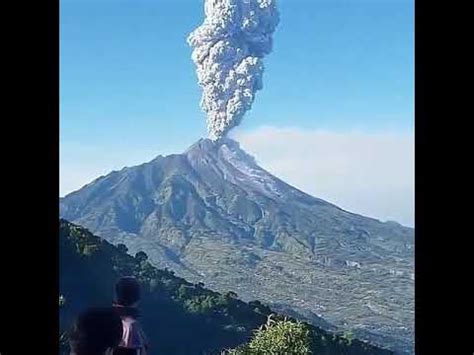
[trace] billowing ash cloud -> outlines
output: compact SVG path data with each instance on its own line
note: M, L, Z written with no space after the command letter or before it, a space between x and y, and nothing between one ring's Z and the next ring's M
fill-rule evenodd
M276 7L275 0L205 0L205 21L188 37L188 43L194 48L192 58L197 66L197 74L199 82L203 89L201 106L207 115L209 137L214 140L221 138L232 128L238 125L246 112L250 109L257 91L262 89L262 76L264 69L262 58L272 51L272 35L279 21L279 16Z

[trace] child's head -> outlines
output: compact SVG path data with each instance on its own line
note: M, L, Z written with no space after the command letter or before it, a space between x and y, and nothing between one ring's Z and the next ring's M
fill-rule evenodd
M140 286L137 280L133 277L122 277L117 283L115 287L116 295L116 303L122 306L132 306L139 301L140 297Z
M71 354L80 355L103 355L109 350L118 346L122 338L123 327L121 319L112 308L91 308L80 314L74 324L69 336L71 350Z

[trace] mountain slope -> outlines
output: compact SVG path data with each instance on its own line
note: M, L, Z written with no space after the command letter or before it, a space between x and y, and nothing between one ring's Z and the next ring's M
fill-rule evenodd
M236 346L248 340L254 329L265 323L272 310L258 302L245 303L235 298L231 293L221 294L206 289L200 284L195 285L175 276L169 271L156 269L148 263L146 254L141 253L133 257L127 254L124 246L116 247L93 235L85 229L61 219L59 233L60 255L60 292L65 298L65 303L60 309L60 326L63 331L69 327L73 319L83 309L93 306L109 306L112 300L113 285L120 276L135 275L142 284L141 322L151 342L151 354L217 354L224 349ZM345 337L328 333L315 327L310 327L312 343L314 354L367 355L391 355L390 351L380 349L357 340L348 341ZM66 346L62 351L68 353Z
M144 250L155 265L172 269L179 275L195 282L203 282L216 291L234 290L245 300L258 299L298 313L311 320L321 316L337 327L352 329L360 336L404 352L413 351L413 229L353 214L292 187L264 170L232 140L226 139L216 143L205 139L199 141L184 153L157 158L145 164L112 172L60 200L61 216L86 227L113 243L124 243L133 252Z

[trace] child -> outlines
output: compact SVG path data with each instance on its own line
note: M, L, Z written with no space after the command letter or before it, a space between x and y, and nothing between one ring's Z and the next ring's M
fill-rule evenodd
M120 317L122 321L123 331L122 339L119 345L113 353L115 355L123 355L127 354L134 355L146 355L148 350L148 341L137 319L139 316L137 305L140 298L140 286L137 280L133 277L122 277L115 286L116 300L113 306Z
M106 355L113 354L113 349L117 347L121 340L123 331L121 320L113 308L91 308L80 314L73 326L69 335L69 341L71 350L70 355Z

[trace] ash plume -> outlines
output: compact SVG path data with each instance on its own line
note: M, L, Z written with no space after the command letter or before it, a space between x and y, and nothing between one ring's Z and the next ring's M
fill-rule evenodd
M279 17L275 0L205 0L205 19L202 25L193 31L188 38L189 45L193 47L192 58L197 67L198 81L203 90L201 102L201 107L207 115L207 121L209 136L212 140L217 140L222 137L232 128L240 123L244 115L251 107L257 91L262 89L262 77L264 69L262 58L272 51L272 36L279 22Z

